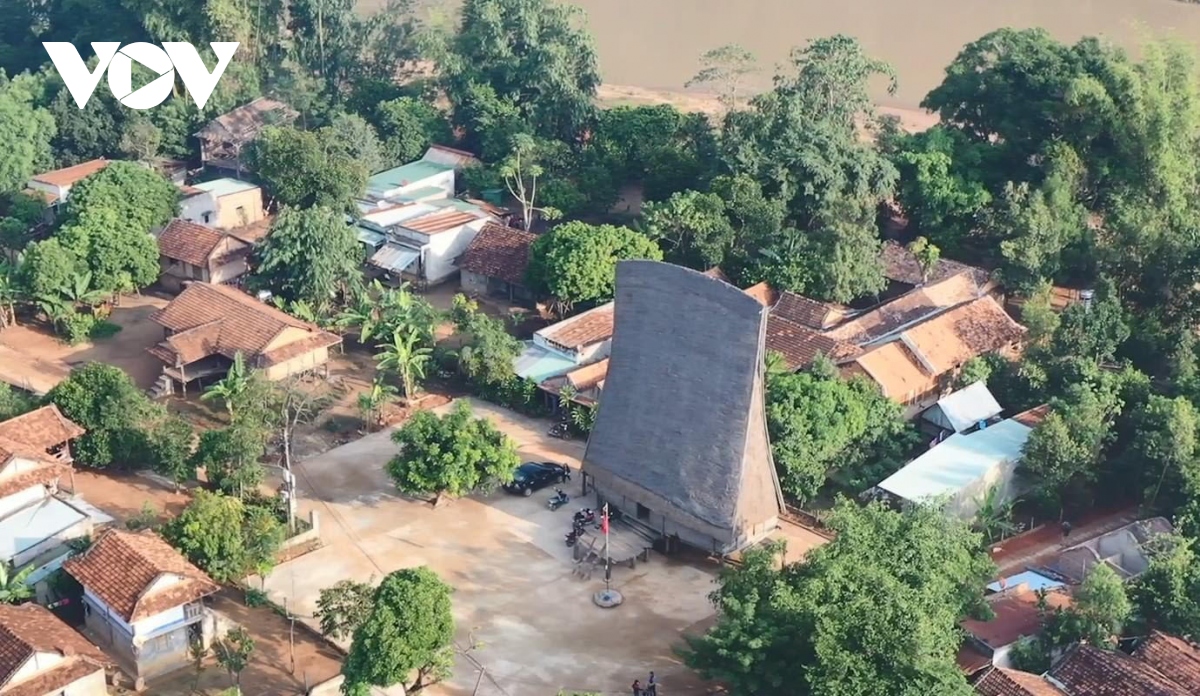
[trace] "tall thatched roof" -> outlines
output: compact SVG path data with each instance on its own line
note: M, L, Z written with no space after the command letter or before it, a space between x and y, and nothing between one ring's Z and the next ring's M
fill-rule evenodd
M737 548L752 529L774 521L782 507L782 499L768 444L763 397L763 368L766 309L757 300L725 282L682 267L647 261L624 261L617 268L615 332L603 399L585 453L584 469L602 487L610 483L626 496L686 527L716 539L725 548Z

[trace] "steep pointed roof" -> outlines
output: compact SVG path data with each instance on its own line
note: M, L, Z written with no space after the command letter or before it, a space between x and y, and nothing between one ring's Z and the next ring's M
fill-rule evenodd
M584 455L584 469L600 483L611 481L631 491L631 497L682 525L718 540L726 550L736 549L750 528L775 519L782 509L782 498L771 458L765 423L762 370L767 309L754 298L723 281L679 266L649 261L623 261L617 267L614 336L602 403Z

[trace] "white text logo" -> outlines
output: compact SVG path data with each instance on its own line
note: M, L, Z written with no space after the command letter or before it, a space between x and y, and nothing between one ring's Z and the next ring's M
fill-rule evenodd
M198 108L203 108L238 47L239 42L209 42L218 60L215 70L208 72L195 47L185 42L164 42L161 47L145 42L130 43L122 48L119 42L92 42L91 46L98 59L97 67L91 72L73 44L66 42L44 42L43 45L79 108L85 108L106 69L110 92L126 107L143 110L159 105L172 93L176 72ZM159 76L135 91L132 87L132 64L134 60Z

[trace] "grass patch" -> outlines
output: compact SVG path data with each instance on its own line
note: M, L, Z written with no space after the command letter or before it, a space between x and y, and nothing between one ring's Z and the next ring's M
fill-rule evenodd
M95 323L89 332L89 338L93 340L97 340L109 338L122 331L123 327L110 321L102 320Z

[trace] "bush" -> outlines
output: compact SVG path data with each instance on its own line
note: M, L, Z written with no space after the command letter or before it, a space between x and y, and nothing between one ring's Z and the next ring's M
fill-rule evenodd
M536 417L548 415L549 411L542 393L534 381L514 376L509 379L495 383L487 383L471 382L478 396L495 404L509 408L523 414Z
M62 333L67 342L71 345L77 345L89 341L93 331L96 327L97 320L93 315L85 313L72 313L62 320Z
M96 320L88 336L93 340L100 340L112 337L121 331L123 327L109 321L103 320Z
M262 507L248 506L236 497L200 490L185 510L162 529L163 536L193 562L219 582L233 581L252 573L264 574L275 564L275 555L283 541L286 533L285 528L272 511Z
M268 605L270 600L264 591L254 588L245 588L244 593L244 599L247 607L254 608Z

